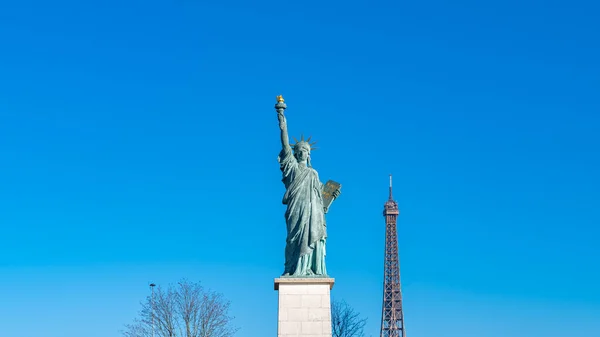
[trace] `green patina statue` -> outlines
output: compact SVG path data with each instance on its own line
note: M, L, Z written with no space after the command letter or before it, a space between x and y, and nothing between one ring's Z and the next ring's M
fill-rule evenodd
M278 158L286 191L282 201L287 207L285 214L287 229L287 235L285 251L285 260L284 277L308 277L312 276L327 277L327 272L325 262L327 233L325 216L332 201L339 197L341 185L331 180L323 185L319 179L317 171L311 167L310 154L314 144L310 142L310 137L305 141L303 136L292 145L289 143L287 123L284 113L286 106L282 96L278 96L275 107L278 113L282 148Z

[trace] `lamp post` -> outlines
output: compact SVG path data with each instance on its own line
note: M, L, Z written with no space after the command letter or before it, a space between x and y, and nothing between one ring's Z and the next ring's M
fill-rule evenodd
M151 288L151 308L152 332L152 337L154 337L154 329L155 331L154 324L154 289L155 285L156 284L152 283L149 285Z

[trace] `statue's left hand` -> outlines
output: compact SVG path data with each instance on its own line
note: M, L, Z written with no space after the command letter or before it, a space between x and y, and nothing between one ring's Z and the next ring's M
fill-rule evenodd
M342 192L338 189L339 190L335 190L332 195L333 197L337 199L341 193Z

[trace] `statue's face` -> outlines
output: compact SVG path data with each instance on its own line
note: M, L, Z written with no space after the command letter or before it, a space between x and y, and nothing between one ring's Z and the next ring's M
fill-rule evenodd
M295 155L298 161L303 162L301 161L306 161L310 155L310 148L307 146L298 146L300 147L296 148Z

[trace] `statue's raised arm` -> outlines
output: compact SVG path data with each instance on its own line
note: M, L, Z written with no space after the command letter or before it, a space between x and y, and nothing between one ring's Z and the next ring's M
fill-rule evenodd
M282 149L292 151L289 143L289 139L287 127L287 122L285 117L284 112L287 107L282 96L277 96L277 104L275 105L278 115L279 125L281 132L281 137Z

